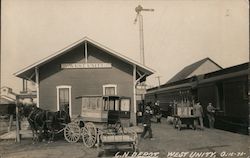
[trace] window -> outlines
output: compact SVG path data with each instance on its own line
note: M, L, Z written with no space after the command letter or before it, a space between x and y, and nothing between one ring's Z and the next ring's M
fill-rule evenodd
M119 100L110 100L109 103L109 110L115 111L119 111Z
M82 97L82 109L87 110L101 110L102 101L102 97Z
M115 100L114 102L113 100L109 102L109 110L113 110L111 111L115 110Z
M117 95L117 85L113 84L106 84L108 85L103 85L103 93L104 97L106 95L112 96L110 95Z
M56 87L57 89L57 110L62 110L62 109L67 111L70 115L71 117L71 86L58 86Z
M115 99L105 98L103 100L103 104L104 108L103 106L104 111L109 111L107 110L115 111L119 111L120 110L119 103L119 99Z

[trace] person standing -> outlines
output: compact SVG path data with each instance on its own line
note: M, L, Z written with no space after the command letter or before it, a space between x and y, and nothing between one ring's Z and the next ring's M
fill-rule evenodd
M157 123L161 123L162 114L161 111L160 107L160 103L158 100L155 102L154 113L155 114L157 121Z
M161 110L159 110L156 115L157 123L161 123L161 121L162 115Z
M200 103L201 102L197 102L194 106L193 108L194 116L198 118L196 120L195 118L195 123L197 126L199 120L200 129L201 127L202 131L204 129L203 120L203 109Z
M215 110L215 109L212 105L212 103L209 103L207 107L207 114L209 122L209 128L214 128L215 116L214 118Z
M150 107L151 106L147 106L145 109L145 111L143 117L143 124L144 128L142 134L141 133L141 138L145 138L144 137L147 132L149 133L149 138L153 138L151 126L151 123L152 111Z

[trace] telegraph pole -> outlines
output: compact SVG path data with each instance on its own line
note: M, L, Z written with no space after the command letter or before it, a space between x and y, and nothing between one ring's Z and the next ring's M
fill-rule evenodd
M137 13L134 23L138 22L137 21L137 17L139 20L139 30L140 46L140 61L144 66L145 64L144 48L144 42L143 27L143 17L141 13L141 11L154 11L154 9L145 9L140 5L138 5L135 9L136 13Z

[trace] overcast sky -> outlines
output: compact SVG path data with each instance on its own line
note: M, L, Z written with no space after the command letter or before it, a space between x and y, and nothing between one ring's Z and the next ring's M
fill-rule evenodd
M137 61L140 61L139 44L139 32L138 23L134 25L134 20L136 15L135 8L139 3L145 8L154 8L155 12L142 12L144 20L145 60L147 66L155 70L156 74L148 78L148 84L153 85L159 84L155 76L161 76L161 83L164 83L184 67L203 58L209 57L223 67L227 67L243 63L249 61L249 34L248 0L157 0L123 0L119 1L115 0L104 0L100 1L84 0L2 0L1 61L1 86L8 86L12 88L17 92L22 88L22 80L16 77L12 74L23 68L53 53L86 36L120 53Z

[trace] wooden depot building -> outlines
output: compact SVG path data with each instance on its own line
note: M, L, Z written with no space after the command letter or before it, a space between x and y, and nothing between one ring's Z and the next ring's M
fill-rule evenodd
M135 123L137 110L136 101L136 86L140 83L145 81L147 76L153 74L153 70L101 44L87 37L86 37L69 46L17 72L15 75L20 78L31 81L36 83L37 93L37 106L41 108L56 111L60 109L64 105L68 105L69 114L74 117L81 115L81 108L83 103L81 99L77 99L78 96L91 95L98 95L105 96L109 95L118 96L124 96L130 98L130 107L126 107L131 111L131 122ZM98 107L91 107L93 110Z

